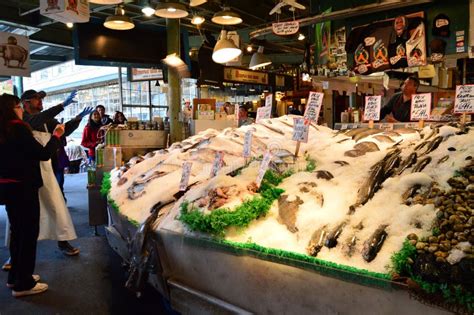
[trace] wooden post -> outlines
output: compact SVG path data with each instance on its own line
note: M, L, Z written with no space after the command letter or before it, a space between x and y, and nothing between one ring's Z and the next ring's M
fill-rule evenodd
M181 93L180 78L178 74L170 68L168 68L168 83L169 87L168 92L169 117L170 125L170 144L181 141L183 137L183 124L179 120L179 114L181 110ZM168 54L176 53L179 57L180 53L180 23L179 19L166 19L167 39L167 44Z
M300 148L300 146L301 142L299 141L297 141L295 152L295 158L298 157L299 152Z
M369 126L368 124L369 129L373 129L374 127L374 120L370 120L369 122Z
M466 122L467 116L467 114L465 113L463 113L461 119L461 126L464 126Z
M423 120L419 120L418 123L418 127L419 129L423 129L424 127L424 120L422 119Z

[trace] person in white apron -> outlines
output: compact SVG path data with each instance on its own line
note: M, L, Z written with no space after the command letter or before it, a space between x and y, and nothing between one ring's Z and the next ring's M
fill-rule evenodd
M57 240L59 249L65 254L69 256L73 256L79 254L79 249L73 247L68 241L77 238L72 223L69 212L66 206L61 186L59 186L58 181L64 183L58 176L58 174L63 175L64 170L59 167L58 157L54 155L50 161L41 163L41 170L45 184L39 193L40 197L41 210L40 239L48 239ZM64 108L75 102L74 99L78 91L73 91L64 102L43 111L42 99L47 95L44 91L37 92L34 90L29 90L24 92L21 98L25 111L23 120L29 124L35 132L35 137L42 143L59 122L54 117L64 110ZM87 106L82 112L65 124L65 131L64 136L70 135L79 125L83 117L88 116L93 109Z

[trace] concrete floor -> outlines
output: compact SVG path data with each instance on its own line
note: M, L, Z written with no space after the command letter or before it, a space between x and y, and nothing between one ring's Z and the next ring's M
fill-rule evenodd
M38 252L35 272L49 285L49 290L43 294L15 299L11 295L10 289L6 288L7 273L0 270L0 315L11 314L172 314L167 304L156 291L149 287L140 299L123 287L126 280L126 271L121 264L122 260L108 245L103 227L98 228L100 236L94 236L94 228L88 225L88 209L86 184L87 174L66 175L65 186L65 191L69 209L79 238L71 243L82 251L77 257L68 257L62 254L57 248L57 243L53 241L38 241ZM9 256L8 249L4 247L5 235L5 209L0 206L0 262L4 262Z

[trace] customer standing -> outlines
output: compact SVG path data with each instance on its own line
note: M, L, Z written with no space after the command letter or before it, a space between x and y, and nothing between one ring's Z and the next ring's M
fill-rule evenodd
M60 161L68 160L64 148L66 141L64 136L60 139L62 144L56 154L51 158L51 162L41 162L41 172L45 185L39 190L41 210L41 221L39 239L49 239L58 240L58 247L65 255L72 256L79 254L79 250L71 245L68 241L77 238L71 218L65 203L64 195L62 187L64 180L64 164ZM44 145L48 142L51 136L50 132L60 123L54 117L64 110L68 106L74 102L77 91L73 91L64 102L53 107L43 111L42 99L47 95L44 91L27 90L23 94L21 98L25 111L23 119L26 122L32 127L35 138ZM91 112L93 108L87 107L74 118L69 121L65 124L65 136L70 135L79 125L82 118Z
M9 272L7 286L13 288L12 295L18 297L40 293L46 291L49 287L44 283L37 283L39 276L33 275L36 257L36 248L39 231L40 210L38 190L43 184L39 162L49 160L60 146L60 139L64 133L64 124L57 125L53 131L53 135L44 147L36 141L29 126L23 122L23 111L18 97L8 94L2 94L0 98L0 151L6 154L0 154L0 189L2 189L8 217L11 224L11 233L10 250L12 267Z
M416 94L419 86L419 79L413 76L407 78L404 82L402 86L402 91L393 95L385 106L381 108L380 118L384 119L388 122L410 122L411 100L412 95Z
M113 123L113 121L110 117L109 115L105 114L105 107L102 105L97 105L95 109L100 115L101 123L104 127L104 125L108 125L112 123Z
M99 143L98 132L102 125L101 122L101 118L99 112L96 110L90 114L88 123L85 127L83 133L81 145L88 149L87 156L88 154L89 163L95 161L95 149Z

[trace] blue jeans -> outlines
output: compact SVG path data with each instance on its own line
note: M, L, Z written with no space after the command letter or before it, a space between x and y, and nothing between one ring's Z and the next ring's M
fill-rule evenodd
M64 183L64 170L55 170L55 176L57 180L62 193L64 198L64 187L63 189Z

